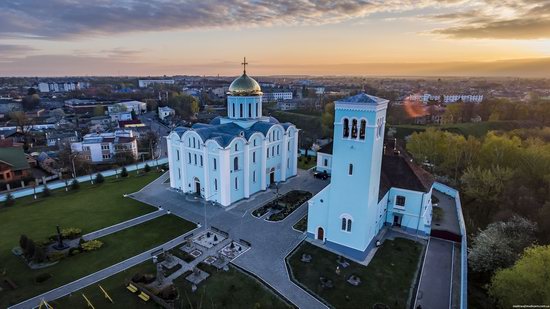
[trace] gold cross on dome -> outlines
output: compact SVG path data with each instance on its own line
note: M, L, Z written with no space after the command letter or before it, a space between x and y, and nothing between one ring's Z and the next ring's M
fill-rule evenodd
M246 57L244 57L244 61L241 63L243 66L243 73L246 74L246 65L248 65L248 63L246 61Z

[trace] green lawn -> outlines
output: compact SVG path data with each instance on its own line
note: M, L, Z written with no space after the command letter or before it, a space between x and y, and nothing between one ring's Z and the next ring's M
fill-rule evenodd
M39 270L31 270L18 258L13 255L7 257L8 266L7 275L20 287L16 290L0 292L0 307L23 300L67 283L117 263L168 241L194 228L194 224L173 215L166 215L144 223L98 239L104 243L102 248L97 251L82 253L65 259L53 266ZM49 273L53 277L40 284L35 283L36 276L43 273Z
M179 292L179 298L176 302L176 308L189 308L189 302L196 308L206 309L211 308L288 308L287 304L260 283L253 278L232 267L227 272L219 271L212 267L201 265L200 267L211 274L209 278L198 286L198 292L192 293L190 285L183 276L176 279L175 284ZM131 279L137 272L154 274L156 270L152 262L146 262L104 280L98 283L109 293L115 304L110 304L104 297L97 284L92 285L80 291L50 303L55 308L86 308L86 303L81 294L83 292L96 308L158 308L152 301L145 303L125 288L124 281ZM198 306L202 300L202 306Z
M398 238L394 240L386 240L367 267L353 262L338 275L334 272L337 265L337 255L306 242L301 245L288 260L295 278L298 282L336 308L372 308L375 303L382 303L394 308L406 308L410 292L413 286L422 250L422 245L408 239ZM333 289L323 289L320 285L320 276L333 280ZM353 286L346 282L351 274L358 275L363 282L358 286ZM300 261L303 252L312 255L312 262L307 264Z
M298 168L302 169L307 170L315 166L316 166L317 158L315 157L310 157L310 159L311 160L307 161L305 156L300 156L298 162Z

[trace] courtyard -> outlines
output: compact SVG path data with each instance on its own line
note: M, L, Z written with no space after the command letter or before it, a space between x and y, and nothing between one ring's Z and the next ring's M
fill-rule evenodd
M372 308L376 304L383 304L393 308L410 308L411 296L420 262L423 246L413 240L397 237L393 239L386 239L367 266L362 265L340 257L332 252L327 251L308 242L303 242L288 258L288 263L295 281L335 308Z

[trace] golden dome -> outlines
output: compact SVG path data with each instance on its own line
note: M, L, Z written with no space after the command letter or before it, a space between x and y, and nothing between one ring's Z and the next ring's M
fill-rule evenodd
M262 95L261 88L257 81L250 77L245 73L244 73L232 82L229 87L229 94L235 96L257 96Z

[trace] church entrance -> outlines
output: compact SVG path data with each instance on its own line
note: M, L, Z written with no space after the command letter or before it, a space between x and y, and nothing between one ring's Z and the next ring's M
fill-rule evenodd
M399 227L401 227L401 224L402 216L394 215L393 225Z
M273 168L272 168L270 172L270 185L274 184L275 182L275 172Z
M323 241L324 241L324 231L322 227L319 227L317 231L317 239Z
M199 197L201 194L201 187L200 182L196 177L195 179L195 195L196 193Z

